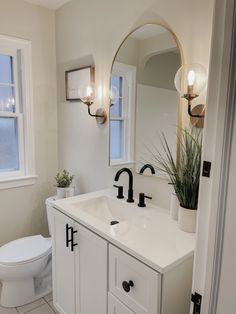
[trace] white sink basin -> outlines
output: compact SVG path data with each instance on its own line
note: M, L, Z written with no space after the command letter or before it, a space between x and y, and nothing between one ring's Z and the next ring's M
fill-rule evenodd
M122 201L111 198L107 196L101 196L94 198L88 200L72 203L72 207L73 206L80 211L84 212L89 215L100 220L101 221L109 225L113 223L110 223L116 221L118 222L122 222L130 220L134 215L135 212L133 207L131 207L126 203Z
M146 207L142 208L137 206L137 199L135 203L127 203L125 199L117 199L115 190L108 189L89 193L65 199L58 200L53 204L57 209L63 212L68 216L117 246L139 259L154 269L162 273L166 271L182 260L193 255L193 252L195 243L194 234L188 234L178 229L177 222L172 220L169 215L169 211L148 203ZM118 221L119 223L111 225L111 221Z

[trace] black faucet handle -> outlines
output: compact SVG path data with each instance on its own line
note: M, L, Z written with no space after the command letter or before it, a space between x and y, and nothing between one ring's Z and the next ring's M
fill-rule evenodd
M112 186L118 189L118 193L117 198L119 199L123 199L124 198L123 191L123 186L120 186L114 185Z
M152 199L152 197L148 196L143 193L139 193L139 201L138 206L141 207L146 207L145 201L145 197L147 199Z

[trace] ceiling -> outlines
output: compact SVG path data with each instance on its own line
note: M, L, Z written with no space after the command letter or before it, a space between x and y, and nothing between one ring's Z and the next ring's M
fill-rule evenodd
M24 0L24 1L37 5L45 7L52 10L56 10L57 9L66 3L70 1L71 0Z
M167 31L165 28L159 25L151 24L147 24L139 28L129 36L135 39L142 40L150 38L158 35Z

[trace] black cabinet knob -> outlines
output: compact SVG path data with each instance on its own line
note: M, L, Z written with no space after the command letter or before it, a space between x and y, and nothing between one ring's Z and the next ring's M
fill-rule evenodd
M129 282L125 281L122 282L122 286L125 291L128 292L130 291L130 287L133 287L134 285L133 281L131 279Z

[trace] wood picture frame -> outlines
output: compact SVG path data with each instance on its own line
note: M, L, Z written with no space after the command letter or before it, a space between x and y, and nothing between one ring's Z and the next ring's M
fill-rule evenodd
M82 86L90 86L93 82L94 84L95 74L95 68L92 66L85 66L87 67L78 68L66 71L65 74L65 88L66 100L69 101L78 101L80 100L79 93L79 87Z

